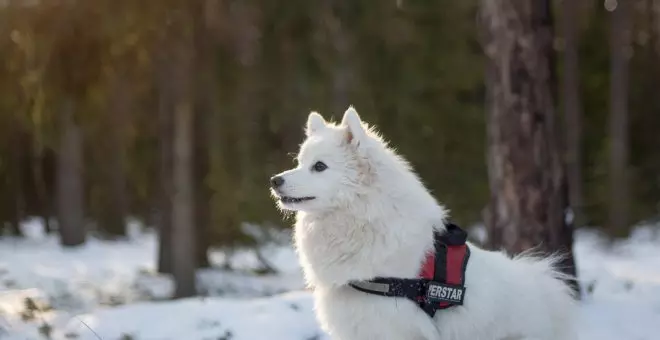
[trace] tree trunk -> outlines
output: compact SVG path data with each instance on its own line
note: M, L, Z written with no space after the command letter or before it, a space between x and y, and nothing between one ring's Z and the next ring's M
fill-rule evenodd
M630 20L629 16L630 8L629 0L613 2L616 7L612 10L610 38L611 48L610 113L610 183L609 234L616 237L624 237L628 235L629 229L629 187L627 170L629 154L628 111L628 92L630 41Z
M35 147L32 152L31 169L32 178L35 186L36 197L39 212L43 221L45 234L49 234L52 230L50 223L50 218L52 214L51 201L51 195L49 192L44 175L44 149L40 145Z
M10 227L9 230L13 236L23 236L22 230L20 226L25 214L26 198L24 185L23 164L23 154L25 147L25 140L23 131L15 130L13 133L14 145L11 149L10 176L9 175L10 180L9 187L14 205L11 211Z
M345 19L347 11L345 3L330 0L325 2L325 10L323 14L327 18L320 22L326 24L332 47L335 52L335 66L332 73L332 81L333 113L340 114L350 106L349 89L351 81L350 58L350 44L346 27L347 20Z
M211 127L209 123L213 113L215 92L213 46L207 25L204 20L196 20L194 41L196 53L195 68L195 84L194 129L194 156L195 214L195 225L197 229L197 268L208 268L210 265L208 257L208 251L211 244L211 213L210 206L213 193L208 184L208 180L210 169L209 139ZM199 18L204 18L203 13L199 13Z
M575 228L584 225L585 221L583 210L582 160L582 117L579 84L579 60L577 44L577 35L576 22L579 2L575 0L562 0L563 18L562 22L565 46L564 53L563 93L566 136L566 159L570 206L574 217L573 221Z
M72 98L66 98L60 115L61 133L58 157L57 180L57 209L60 238L62 246L76 246L84 243L86 236L84 223L83 202L83 157L81 129L74 120L75 104Z
M212 193L206 181L209 174L209 157L205 135L208 128L203 122L207 120L200 116L208 112L195 112L195 146L194 151L195 167L194 171L195 201L195 225L197 229L197 255L196 260L198 268L208 268L210 265L208 257L208 251L211 244L210 234L211 223L210 206Z
M193 175L194 153L194 65L195 56L193 35L188 28L193 24L195 18L193 9L199 4L183 2L177 16L179 16L168 35L168 43L172 67L170 73L173 92L174 111L173 116L173 147L174 155L173 159L172 180L172 270L175 282L175 298L181 298L196 295L196 263L197 253L196 249L195 204Z
M172 103L171 98L172 92L167 73L170 66L161 55L158 61L157 70L158 76L156 80L158 88L158 108L159 142L160 153L159 158L159 177L157 211L158 218L157 223L159 235L158 272L172 274L172 191L173 143L172 139L173 133L173 124Z
M241 75L236 81L235 90L236 95L233 120L238 123L238 129L243 136L260 136L260 122L262 118L259 111L259 101L253 100L265 93L263 86L264 72L257 68L262 61L264 48L262 39L263 33L262 28L264 24L260 6L250 2L238 2L232 6L230 21L234 27L232 43L233 51L240 65L239 71ZM239 186L244 189L236 192L238 201L246 200L244 196L254 192L256 169L252 166L253 160L260 157L260 141L254 138L237 138L238 157L238 168L241 173ZM239 235L240 231L236 228L228 231L228 235Z
M126 175L124 169L124 140L122 136L125 125L124 121L129 111L129 100L128 85L123 80L117 79L113 83L112 98L110 103L110 112L108 113L107 138L104 142L106 146L106 152L105 159L107 166L103 167L107 193L107 197L102 210L101 226L104 232L111 237L126 237L126 218L128 209L126 187Z
M507 0L481 0L481 18L484 48L487 56L488 172L491 195L487 224L489 246L496 249L503 248L514 254L533 248L549 253L560 251L566 255L560 269L575 276L575 267L572 255L572 229L564 216L568 206L567 188L556 123L554 89L556 85L553 75L553 30L549 1L526 2Z
M196 239L194 224L194 203L192 173L193 151L193 106L189 96L182 95L177 102L174 114L174 141L173 196L172 202L173 206L172 212L173 246L173 272L176 284L175 296L179 298L195 295L196 291L195 281L196 255L195 247Z

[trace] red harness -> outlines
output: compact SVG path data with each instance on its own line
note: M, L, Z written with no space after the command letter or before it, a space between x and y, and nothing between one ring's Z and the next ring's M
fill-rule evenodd
M354 288L363 292L388 297L405 297L417 303L429 316L433 317L438 309L443 309L463 304L465 292L465 272L471 249L466 245L467 233L454 224L448 224L444 234L435 233L435 251L428 254L423 264L418 278L414 279L394 278L384 278L380 277L365 281L355 281L348 284Z

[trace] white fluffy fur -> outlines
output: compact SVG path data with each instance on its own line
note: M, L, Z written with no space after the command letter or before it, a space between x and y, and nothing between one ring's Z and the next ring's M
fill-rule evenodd
M284 184L272 192L277 197L313 197L315 199L298 203L279 203L282 209L296 211L295 242L307 282L314 290L317 317L323 328L336 340L451 340L563 340L576 339L573 326L574 301L568 288L560 279L560 274L553 269L556 259L521 256L513 259L500 252L485 251L470 243L472 253L467 268L465 305L437 312L433 320L417 306L404 298L379 297L354 290L346 285L350 280L366 280L376 276L411 278L416 277L426 252L432 251L434 229L442 229L446 212L429 193L405 160L400 157L372 130L363 123L352 106L345 113L340 125L329 124L317 113L310 114L307 125L307 138L300 148L297 167L279 174L284 180ZM320 173L311 168L318 161L324 162L328 168Z

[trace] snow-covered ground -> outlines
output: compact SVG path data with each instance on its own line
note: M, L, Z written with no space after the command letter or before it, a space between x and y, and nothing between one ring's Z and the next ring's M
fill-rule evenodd
M200 340L205 339L260 340L325 340L314 319L311 296L303 287L302 278L293 250L287 245L271 245L260 249L261 253L280 273L276 275L260 275L257 270L259 263L254 252L245 250L235 253L230 257L220 252L212 253L213 262L229 261L235 270L208 270L199 272L200 290L207 296L176 301L166 301L172 290L169 278L155 274L157 247L155 234L139 232L139 226L131 225L131 239L124 241L103 241L91 238L79 249L62 249L55 238L42 235L39 222L29 221L23 227L29 237L22 239L0 239L0 340L78 339L83 340ZM580 277L585 294L581 305L580 322L581 340L650 340L660 338L660 227L639 227L628 240L606 247L601 237L595 231L585 230L577 232L575 249Z

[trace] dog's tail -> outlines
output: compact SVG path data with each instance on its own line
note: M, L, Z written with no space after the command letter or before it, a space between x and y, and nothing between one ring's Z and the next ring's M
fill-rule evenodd
M578 280L575 274L575 268L571 268L569 262L571 258L567 252L558 251L550 254L548 254L540 250L538 246L522 252L514 256L515 261L527 263L539 274L545 277L549 277L556 281L561 281L565 286L564 293L577 300L579 297Z
M514 260L527 264L526 269L527 274L533 276L538 289L545 292L550 295L547 300L551 306L547 306L552 310L556 312L552 314L552 322L556 325L555 330L559 336L555 339L562 340L572 340L577 339L577 334L573 320L576 316L577 305L579 297L579 294L576 276L568 271L566 267L570 258L566 253L558 252L548 255L536 249L533 249L514 256Z

